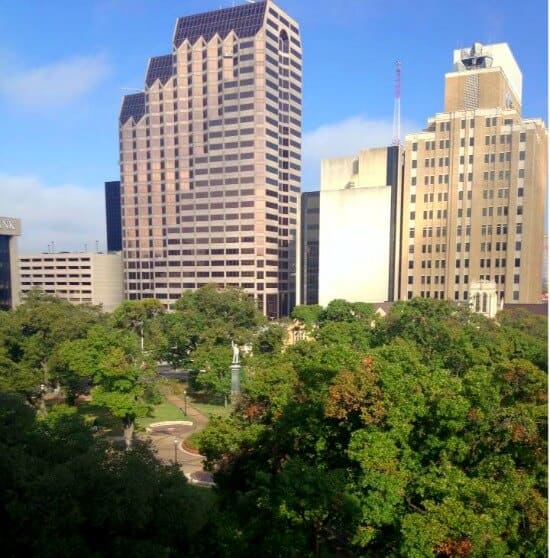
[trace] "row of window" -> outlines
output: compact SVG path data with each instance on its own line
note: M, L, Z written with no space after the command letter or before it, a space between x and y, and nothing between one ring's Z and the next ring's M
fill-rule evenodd
M161 293L163 292L154 293L154 298L161 299L168 299L178 300L181 296L181 289L195 289L207 285L207 283L184 282L178 283L176 288L180 290L180 292L174 293ZM140 298L148 298L147 294L153 299L153 293L142 294L146 287L146 285L139 283L128 283L128 290L136 290L141 292L135 293L129 293L129 299L134 300ZM225 286L239 287L245 289L249 289L264 290L264 283L255 283L245 282L241 283L235 282L224 282ZM288 283L265 283L265 288L270 289L276 289L284 291L288 290ZM204 277L210 277L214 278L218 277L222 279L222 275L213 274ZM153 286L149 286L149 290L153 291ZM225 277L233 277L230 274Z
M32 281L22 281L22 285L32 285L36 286L41 285L56 285L65 286L69 285L74 286L91 286L91 282L87 281L69 282L71 281L39 281L35 279L30 280ZM81 292L88 293L92 291L86 290L85 289Z
M489 240L489 242L481 242L480 248L482 252L490 252L492 248L492 244ZM495 242L494 249L497 251L506 251L507 247L507 242ZM517 251L521 251L522 247L522 241L515 241L514 248Z

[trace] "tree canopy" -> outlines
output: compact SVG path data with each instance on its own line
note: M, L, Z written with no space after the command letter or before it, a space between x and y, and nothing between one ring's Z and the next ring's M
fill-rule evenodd
M239 552L275 556L504 556L544 556L546 552L546 385L547 377L532 346L543 342L538 328L512 318L502 326L452 303L419 299L394 305L386 319L373 321L368 307L356 313L350 304L338 301L320 315L316 341L301 342L280 356L273 355L250 368L240 404L231 418L212 421L201 437L200 445L218 484L224 511L230 517ZM525 347L520 352L510 333L526 334Z

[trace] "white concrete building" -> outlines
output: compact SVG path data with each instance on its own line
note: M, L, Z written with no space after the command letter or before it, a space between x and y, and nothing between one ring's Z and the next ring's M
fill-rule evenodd
M398 147L364 149L355 156L322 160L321 167L319 261L319 304L324 306L334 299L341 298L353 302L380 302L395 299L398 276L395 266L399 234L396 227L399 222L399 181L400 151Z
M470 307L473 312L480 313L489 318L494 318L497 312L503 308L503 300L499 302L497 291L497 286L495 282L486 280L481 280L470 283L469 288L469 301Z
M105 311L110 312L123 301L123 282L122 259L120 252L106 253L74 252L24 254L19 257L19 264L21 283L21 292L25 293L33 288L39 288L46 292L75 303L102 304Z

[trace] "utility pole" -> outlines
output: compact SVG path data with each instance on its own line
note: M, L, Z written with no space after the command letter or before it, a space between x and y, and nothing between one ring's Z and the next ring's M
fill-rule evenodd
M393 136L392 145L397 146L401 145L401 120L400 111L401 89L401 61L396 61L395 89L394 98L393 130Z

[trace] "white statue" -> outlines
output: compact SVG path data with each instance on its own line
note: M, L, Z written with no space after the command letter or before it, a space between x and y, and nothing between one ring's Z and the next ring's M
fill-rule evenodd
M231 344L233 352L232 364L239 364L239 348L237 344L232 339Z

